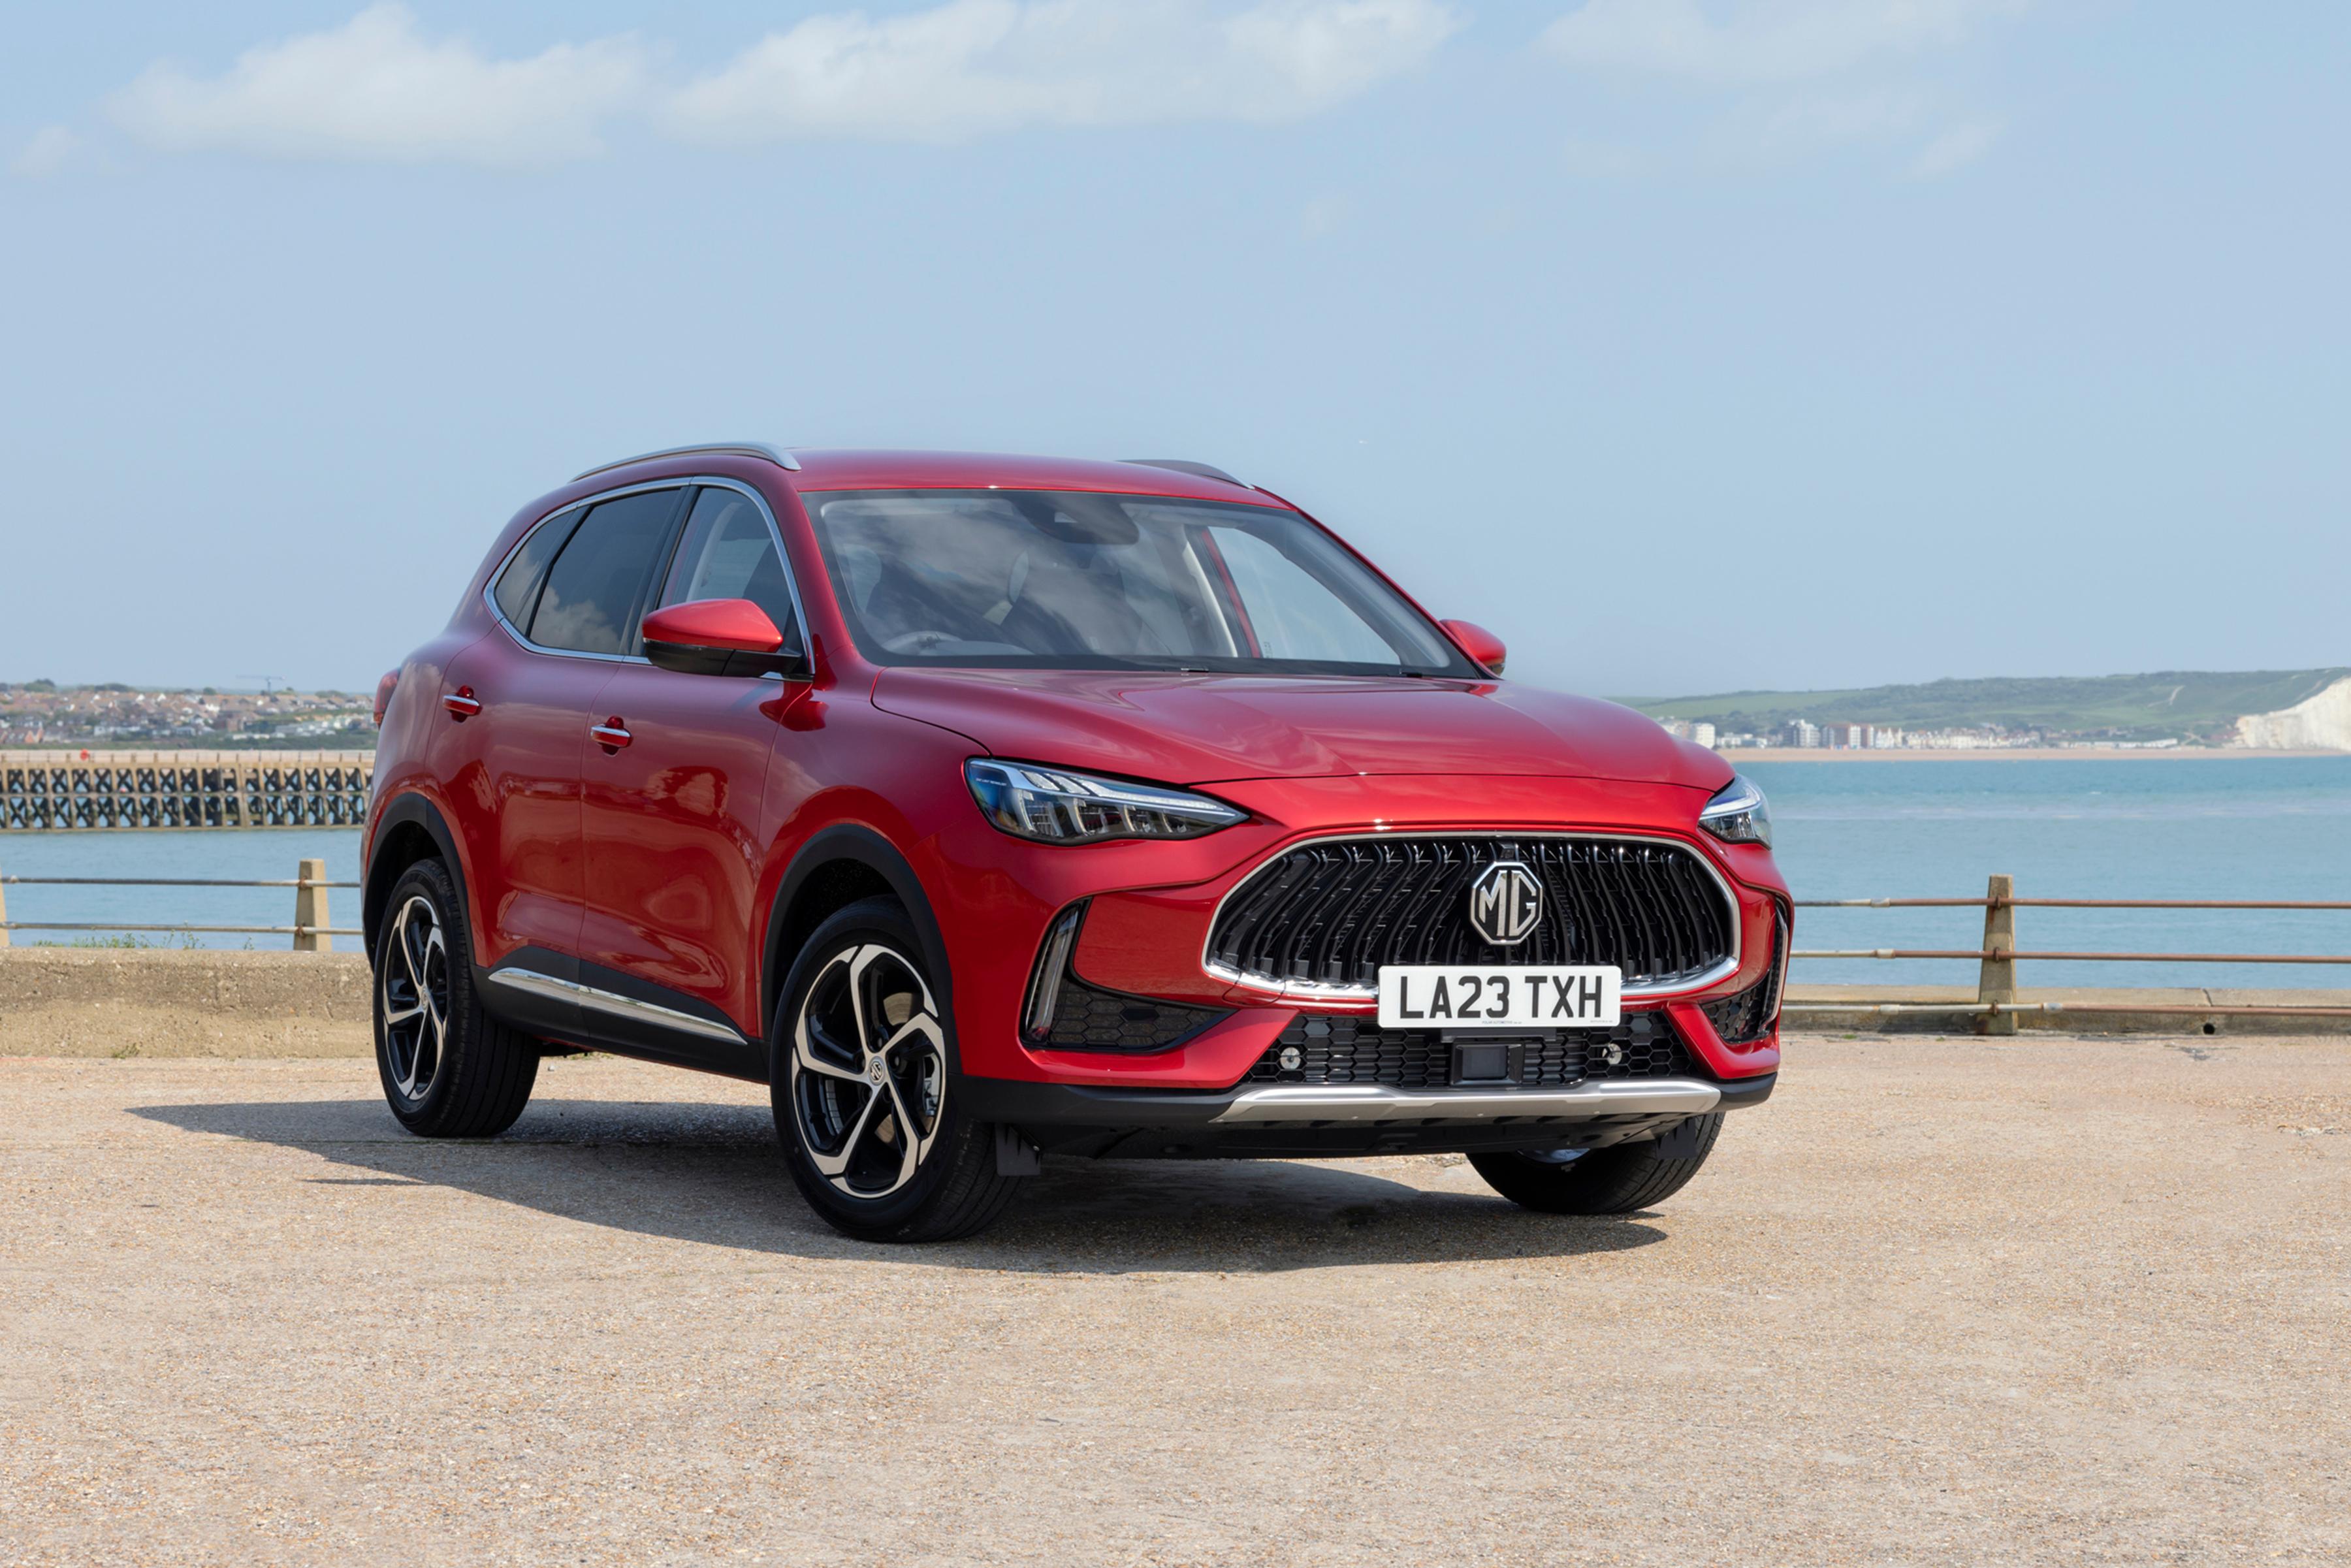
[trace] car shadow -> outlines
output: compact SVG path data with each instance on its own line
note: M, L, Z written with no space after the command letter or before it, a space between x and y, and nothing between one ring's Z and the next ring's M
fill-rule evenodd
M149 1105L131 1113L186 1132L244 1139L315 1153L340 1169L304 1179L326 1186L443 1186L586 1224L746 1250L820 1258L875 1258L937 1266L1036 1272L1274 1271L1322 1267L1570 1256L1625 1250L1665 1240L1665 1233L1635 1218L1586 1218L1534 1214L1483 1191L1429 1191L1354 1166L1280 1161L1106 1161L1050 1157L1003 1218L981 1236L954 1243L888 1249L839 1237L809 1210L781 1164L765 1106L675 1102L535 1101L511 1131L494 1140L439 1142L402 1133L379 1099Z

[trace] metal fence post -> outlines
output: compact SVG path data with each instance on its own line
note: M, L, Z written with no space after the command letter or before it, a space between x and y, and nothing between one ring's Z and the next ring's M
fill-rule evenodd
M2004 956L2015 950L2015 937L2012 876L1994 873L1989 877L1982 944L1985 953L2003 955L1981 959L1978 998L1980 1003L2012 1003L2016 998L2014 959ZM1990 1035L2013 1035L2018 1032L2019 1018L2014 1012L1992 1012L1980 1019L1981 1032Z
M0 948L7 948L10 945L10 933L6 928L5 923L7 919L5 887L5 882L0 880Z
M329 922L328 889L323 885L326 880L326 862L322 859L303 859L298 863L295 924L298 928L292 940L295 951L332 951L332 938L322 932Z

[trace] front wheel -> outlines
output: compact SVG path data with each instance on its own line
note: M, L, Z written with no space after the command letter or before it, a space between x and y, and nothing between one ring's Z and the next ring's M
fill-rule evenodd
M425 860L405 871L392 890L375 956L373 1019L380 1077L390 1109L409 1132L430 1137L479 1138L496 1135L509 1127L528 1105L540 1059L539 1041L489 1017L475 994L464 904L453 879L439 860Z
M996 1219L1014 1194L1019 1178L998 1173L994 1127L966 1117L955 1094L947 1021L936 1000L912 922L896 901L871 898L838 912L810 937L784 986L770 1039L771 1098L787 1162L804 1197L823 1218L843 1233L866 1241L932 1241L969 1235Z
M1671 1143L1663 1136L1594 1149L1472 1154L1468 1157L1478 1173L1502 1196L1525 1207L1550 1213L1593 1216L1625 1214L1651 1207L1681 1189L1698 1172L1717 1140L1724 1114L1718 1110L1666 1130Z

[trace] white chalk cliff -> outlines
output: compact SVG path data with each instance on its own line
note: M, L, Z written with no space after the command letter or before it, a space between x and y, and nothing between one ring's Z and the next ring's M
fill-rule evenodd
M2276 712L2241 716L2237 722L2234 745L2264 749L2351 749L2351 678L2339 680L2304 702Z

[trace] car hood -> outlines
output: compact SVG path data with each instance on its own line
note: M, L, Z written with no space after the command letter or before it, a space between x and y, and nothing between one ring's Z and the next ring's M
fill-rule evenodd
M1531 775L1673 783L1712 791L1729 780L1730 768L1711 751L1674 738L1646 716L1616 705L1508 683L1385 677L1303 678L1117 672L893 669L881 672L872 697L878 707L963 734L991 754L1182 785L1253 779L1374 774Z

